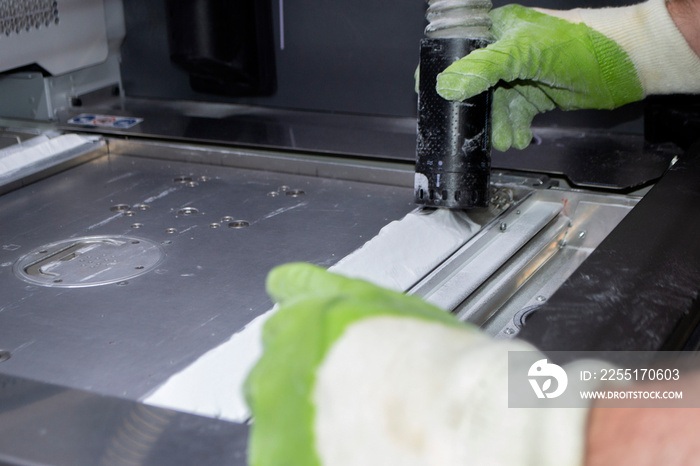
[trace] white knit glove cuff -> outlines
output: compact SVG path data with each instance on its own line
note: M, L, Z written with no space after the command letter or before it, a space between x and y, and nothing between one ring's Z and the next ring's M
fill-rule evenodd
M613 40L626 51L635 66L645 94L700 93L700 58L696 55L674 23L666 7L666 0L649 0L643 3L627 7L592 9L575 9L566 11L539 9L543 13L563 19L573 23L583 23Z
M344 466L414 466L475 465L580 466L583 462L588 408L560 408L544 409L508 407L508 351L537 351L531 345L520 341L494 341L479 333L412 318L377 317L365 319L350 326L329 352L317 373L314 393L316 449L323 465Z

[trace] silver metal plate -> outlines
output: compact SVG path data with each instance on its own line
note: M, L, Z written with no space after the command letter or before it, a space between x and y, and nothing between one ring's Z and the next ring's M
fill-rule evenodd
M147 239L118 235L113 236L92 236L63 240L40 247L20 258L14 265L15 274L24 281L41 286L73 288L96 286L122 282L143 275L158 266L165 254L160 245Z
M111 153L0 197L0 349L10 352L12 357L0 364L0 373L137 400L213 348L220 345L273 305L265 291L265 277L275 265L299 260L328 267L375 236L383 226L414 209L411 188L246 169L118 155ZM72 238L94 237L134 237L162 246L166 258L150 273L109 285L75 288L39 286L19 280L12 269L19 259L44 246ZM367 177L373 176L374 170L364 169Z

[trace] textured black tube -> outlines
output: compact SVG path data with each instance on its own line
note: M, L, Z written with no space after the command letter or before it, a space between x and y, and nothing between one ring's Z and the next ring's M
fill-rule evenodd
M447 101L438 95L435 88L437 75L454 62L474 50L488 45L489 41L479 39L457 38L426 38L421 41L416 175L415 180L415 202L420 205L458 209L468 209L488 206L491 154L491 109L492 91L488 91L462 102Z

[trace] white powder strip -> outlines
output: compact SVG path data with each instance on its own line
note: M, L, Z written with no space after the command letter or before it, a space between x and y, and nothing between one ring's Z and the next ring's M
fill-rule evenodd
M382 286L404 292L460 247L479 230L479 226L468 218L465 213L439 209L432 211L414 211L399 221L392 222L383 228L377 236L370 240L361 248L347 256L328 270L354 278L361 278ZM272 315L274 309L258 317L224 343L208 352L182 371L174 375L161 386L141 401L145 403L162 407L235 422L243 422L251 416L243 395L243 385L248 373L262 354L261 333L264 322Z
M0 179L11 174L53 157L97 139L97 137L87 137L74 134L67 134L52 138L44 136L40 136L16 145L0 150Z
M250 415L243 393L243 384L249 372L262 354L261 334L263 325L272 314L273 309L254 319L240 332L233 335L228 341L206 353L188 367L174 375L142 401L147 404L235 422L244 422Z
M481 228L463 212L444 209L438 209L431 211L418 210L410 213L400 220L392 222L383 228L379 234L359 249L342 259L328 270L348 277L364 279L377 285L402 292L406 291L431 271L464 244Z

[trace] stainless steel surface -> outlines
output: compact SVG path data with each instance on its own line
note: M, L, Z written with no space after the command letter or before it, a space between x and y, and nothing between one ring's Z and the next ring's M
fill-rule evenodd
M512 297L524 283L558 252L571 224L571 220L563 215L558 215L539 232L524 249L508 259L507 263L489 279L488 283L483 286L466 301L460 304L456 310L456 315L462 320L468 320L473 323L481 325Z
M603 195L568 189L536 189L523 199L523 194L516 196L514 205L499 218L485 226L483 230L420 282L410 291L445 309L454 312L459 318L480 326L489 334L509 338L515 336L529 316L552 295L636 204L640 198L635 196ZM538 184L531 181L520 184Z
M246 465L247 426L147 406L131 401L4 375L0 375L0 463L17 465L106 466L168 465L187 464L242 466Z
M87 111L99 113L144 118L143 122L127 130L78 127L82 131L95 131L122 137L161 138L184 142L229 144L277 150L310 152L342 157L355 156L380 160L397 160L415 163L416 136L416 118L397 118L335 113L320 113L227 104L175 101L156 101L131 98L121 99L112 98L86 107L73 108L59 113L59 128L76 132L76 126L65 124L69 119ZM662 176L681 149L671 144L648 145L641 135L616 133L591 129L577 129L534 127L534 143L523 151L512 149L503 153L495 150L492 154L493 169L548 174L567 179L574 186L595 188L626 193L649 185ZM557 114L554 124L565 118L564 114Z
M36 285L54 287L74 288L105 285L137 277L152 270L160 264L165 256L161 245L148 240L131 236L112 235L114 236L94 236L69 239L41 246L18 260L14 266L15 274L23 280Z
M413 185L414 175L414 161L391 161L371 160L303 153L245 149L211 145L206 146L159 141L145 141L111 138L107 140L111 154L125 154L172 161L181 161L276 172L345 180L369 182L404 187ZM282 186L267 194L272 197L287 193L291 188L287 186ZM184 182L195 181L184 176L180 181Z
M146 158L112 153L0 197L0 347L13 355L0 366L0 373L137 400L210 349L218 345L272 305L264 290L265 276L274 265L300 260L328 266L359 247L389 222L414 209L410 184L404 187ZM62 288L31 285L18 278L13 270L20 258L42 246L69 239L76 241L92 236L133 237L157 243L165 252L165 258L155 269L143 275L107 285L81 288ZM368 166L365 170L367 180L388 168Z
M538 202L515 207L490 228L484 230L459 250L447 261L409 291L446 310L453 310L470 295L500 267L528 242L563 209L563 203L551 202Z
M98 130L102 134L127 135L154 138L166 138L172 141L189 142L232 143L254 147L334 154L367 156L376 158L415 161L416 118L396 118L334 113L318 113L237 105L173 101L169 102L133 99L117 100L113 97L103 103L88 107L72 108L59 113L59 125L68 131L96 131L95 127L82 127L66 124L71 118L87 111L106 114L143 118L143 122L127 130L115 128L103 128Z
M523 273L517 280L520 285L498 312L494 312L489 320L483 323L484 329L491 334L509 337L517 334L523 325L522 318L526 318L549 299L554 293L588 257L593 251L623 219L639 201L639 197L602 195L575 191L553 191L541 194L551 198L563 198L566 203L566 211L570 221L564 238L553 231L549 237L551 253L545 260L540 260L522 269ZM526 249L522 254L529 254ZM464 303L465 309L469 303Z

